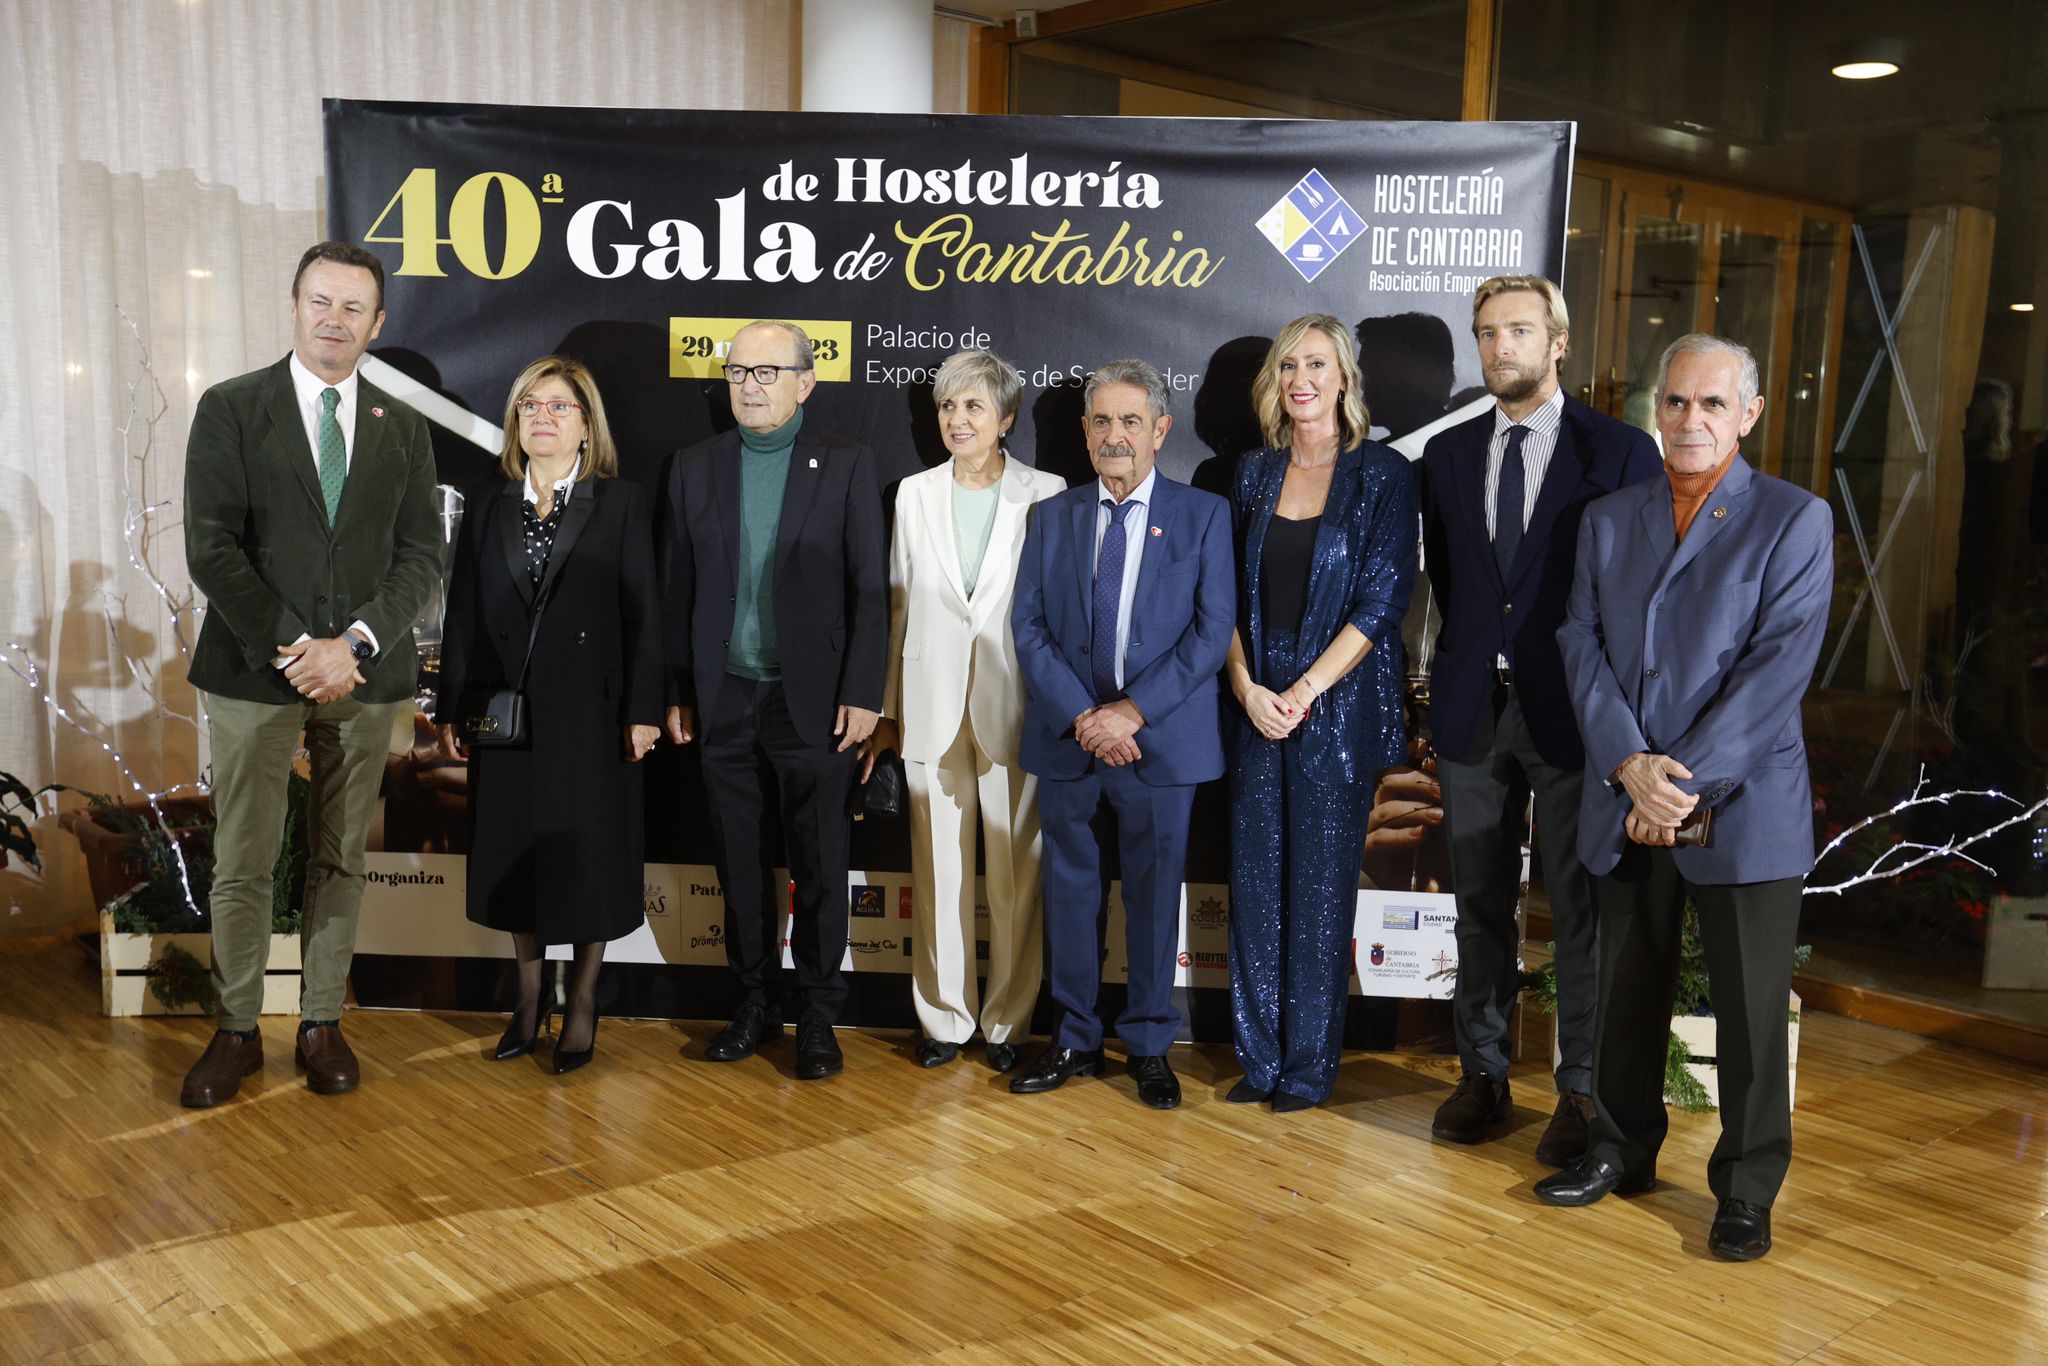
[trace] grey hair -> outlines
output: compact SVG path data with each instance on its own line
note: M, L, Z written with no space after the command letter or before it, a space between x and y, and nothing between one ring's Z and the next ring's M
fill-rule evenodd
M794 345L796 368L801 371L814 370L814 347L812 341L801 327L792 322L770 319L761 319L750 323L738 330L734 338L746 331L764 327L780 329L788 335Z
M1014 419L1020 411L1022 386L1014 368L990 351L971 350L954 354L945 360L936 372L933 383L933 400L935 405L964 392L978 389L986 393L1003 419Z
M1731 356L1740 363L1739 404L1744 411L1760 396L1759 370L1754 356L1749 349L1737 342L1711 334L1693 333L1678 338L1665 349L1659 363L1656 393L1661 398L1665 393L1669 367L1676 356L1683 354L1716 355Z
M1096 369L1086 381L1083 394L1084 412L1091 409L1094 395L1101 388L1112 385L1131 385L1145 390L1150 415L1155 422L1167 414L1169 389L1161 373L1151 364L1139 359L1118 359L1106 363Z

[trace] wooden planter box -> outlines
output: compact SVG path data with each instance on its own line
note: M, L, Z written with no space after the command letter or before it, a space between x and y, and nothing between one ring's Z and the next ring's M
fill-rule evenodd
M1687 1064L1687 1069L1703 1088L1710 1103L1718 1109L1717 1022L1714 1016L1688 1015L1673 1017L1670 1028L1685 1044L1693 1060ZM1789 1082L1794 1102L1796 1106L1796 1071L1799 1037L1800 998L1794 991L1789 999L1788 1053L1790 1072ZM1553 1066L1561 1060L1553 1038ZM1667 1094L1666 1101L1674 1100Z
M135 850L140 836L113 828L93 806L68 809L58 815L59 826L76 837L87 866L90 891L94 904L103 907L129 889L145 874ZM166 817L171 820L177 842L189 851L195 844L211 839L213 831L210 796L165 798L160 804ZM146 821L153 819L147 804L123 803L119 809ZM186 828L188 822L204 817L203 823Z
M174 946L191 955L202 968L211 968L211 940L208 934L123 934L115 931L113 909L111 904L100 912L100 942L102 966L103 1014L110 1016L159 1015L196 1015L204 1013L199 1006L187 1004L170 1010L157 999L148 973L167 949ZM292 1015L298 1014L301 967L299 935L272 935L261 1014Z

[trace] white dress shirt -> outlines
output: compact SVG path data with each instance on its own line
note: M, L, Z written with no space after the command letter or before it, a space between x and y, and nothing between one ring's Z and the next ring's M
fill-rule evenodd
M1149 507L1157 474L1155 466L1123 502L1132 506L1122 517L1126 543L1115 648L1115 677L1119 689L1125 685L1125 662L1140 564L1149 535ZM1111 523L1110 511L1102 506L1102 500L1117 501L1099 477L1096 488L1096 524L1095 547L1098 563L1103 540Z
M1559 388L1540 406L1519 424L1527 430L1521 447L1524 469L1523 528L1525 532L1554 451L1562 417L1563 393ZM1496 536L1496 507L1501 472L1506 450L1509 429L1517 424L1496 404L1494 431L1489 443L1484 493L1484 506L1487 530L1490 539Z

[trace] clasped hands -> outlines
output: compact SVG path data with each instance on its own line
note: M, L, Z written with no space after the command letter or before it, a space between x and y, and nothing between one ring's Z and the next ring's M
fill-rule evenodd
M1699 798L1678 788L1671 779L1690 780L1693 776L1685 766L1670 756L1640 751L1623 761L1613 775L1630 797L1634 806L1624 821L1627 838L1639 844L1670 847L1676 844L1676 828L1696 807Z
M366 680L359 670L348 637L337 637L305 640L277 646L277 654L290 660L283 670L285 678L307 700L319 704L341 700Z
M1265 739L1277 741L1285 738L1307 717L1310 707L1321 690L1304 674L1284 692L1278 693L1257 684L1248 685L1242 697L1241 702L1256 731Z
M1142 757L1142 752L1135 740L1135 734L1145 723L1144 717L1127 697L1090 708L1076 716L1073 725L1074 737L1084 750L1111 766L1122 766L1135 762Z

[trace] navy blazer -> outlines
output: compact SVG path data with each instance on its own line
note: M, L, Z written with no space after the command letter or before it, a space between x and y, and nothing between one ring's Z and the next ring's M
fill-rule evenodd
M1134 737L1142 755L1134 766L1138 778L1156 786L1192 784L1222 776L1223 763L1217 683L1235 621L1229 506L1223 499L1169 479L1161 471L1154 482L1126 649L1123 691L1146 720ZM1090 655L1098 481L1092 480L1036 504L1030 513L1010 613L1014 645L1027 696L1018 760L1026 771L1046 778L1079 779L1095 760L1073 737L1074 718L1103 701L1094 695Z
M1307 600L1300 631L1304 667L1328 647L1345 625L1355 626L1373 645L1363 660L1314 704L1296 731L1306 769L1327 783L1362 784L1401 759L1405 750L1401 624L1413 583L1419 537L1417 498L1409 462L1387 444L1367 442L1338 455L1312 553ZM1260 449L1242 457L1232 505L1241 581L1239 607L1252 681L1276 692L1285 691L1295 680L1264 677L1264 628L1261 588L1263 550L1290 459L1287 450ZM1233 708L1234 753L1263 742L1240 708Z
M1431 670L1430 727L1437 752L1455 761L1469 758L1496 683L1496 655L1507 654L1514 666L1514 692L1543 760L1560 768L1579 768L1585 759L1555 638L1570 590L1582 510L1595 498L1661 475L1661 456L1649 435L1594 411L1567 395L1552 457L1513 564L1504 583L1487 530L1485 499L1486 467L1496 408L1438 434L1427 443L1421 464L1426 570L1442 621Z
M1567 617L1558 634L1588 755L1578 839L1582 860L1595 875L1612 871L1625 846L1624 820L1633 806L1624 789L1605 780L1630 755L1644 750L1678 759L1694 776L1677 784L1714 810L1710 848L1679 847L1674 852L1683 876L1703 885L1746 883L1805 875L1814 860L1812 807L1800 709L1826 631L1833 583L1833 517L1826 502L1785 481L1757 473L1738 454L1679 542L1668 479L1640 485L1595 501L1586 511Z

